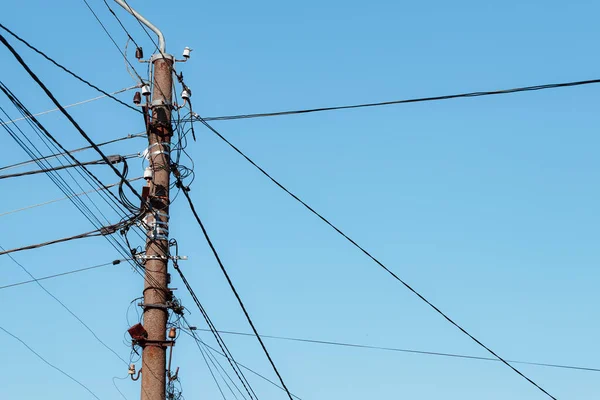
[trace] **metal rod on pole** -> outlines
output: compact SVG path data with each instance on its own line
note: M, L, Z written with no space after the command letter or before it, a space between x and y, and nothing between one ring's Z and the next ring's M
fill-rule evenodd
M131 7L126 1L122 0L114 0L122 7L128 12L154 32L158 36L159 44L159 49L162 54L164 54L166 50L166 44L163 33L154 25L140 14Z

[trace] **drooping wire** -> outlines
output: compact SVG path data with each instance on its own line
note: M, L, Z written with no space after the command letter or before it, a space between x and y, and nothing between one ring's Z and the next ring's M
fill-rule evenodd
M402 279L365 249L347 235L336 226L280 183L251 159L235 146L203 119L199 117L202 123L235 151L281 189L301 204L312 213L343 237L368 257L411 292L424 302L445 319L476 343L487 351L512 370L550 398L557 399L531 379L509 363L490 348L484 344L427 299L419 292ZM184 191L191 206L192 204L189 195Z
M315 344L372 350L407 353L412 354L436 356L474 360L500 362L497 358L476 356L463 354L439 352L418 350L401 348L377 346L361 344L322 340L301 338L279 336L267 335L260 335L264 338L313 344ZM600 368L595 368L558 364L513 360L505 360L510 363L555 368L595 372L600 372ZM233 335L249 337L254 337L254 334L241 332L227 331L220 330L219 333L229 335ZM195 330L202 331L209 331L208 329L200 328L195 328Z
M101 93L124 106L137 112L142 113L140 109L134 107L120 100L109 93L105 91L81 77L57 62L41 51L36 48L26 41L2 24L0 22L0 27L9 34L35 52L40 55L53 64L85 84Z
M270 117L305 114L330 111L364 108L403 104L414 103L437 101L461 98L479 97L517 93L531 91L535 91L560 88L580 86L600 83L600 79L587 80L547 84L506 89L489 91L463 93L447 95L397 100L391 101L327 107L283 111L263 113L232 115L202 118L198 115L194 115L193 118L202 121L219 121Z
M211 240L200 218L188 193L189 189L184 188L182 191L187 200L192 213L201 229L206 240L215 258L242 310L247 320L272 367L288 396L290 400L293 400L291 394L265 345L258 332L247 310L228 273L223 264L218 253ZM178 271L182 276L182 272L178 268Z
M261 374L240 363L235 363L240 367L248 371L275 386L283 391L284 388L268 378ZM224 357L226 357L225 355L209 345L205 342L200 340L201 344L214 353ZM198 337L191 334L195 330L204 330L200 329L194 327L188 326L188 330L184 330L185 333L194 338ZM300 400L302 399L296 395L292 393L292 395L295 399Z
M42 277L38 278L34 278L30 280L18 282L2 286L0 286L0 290L32 283L64 276L78 273L91 270L100 268L111 265L117 265L124 261L128 260L114 260L114 261L106 263L96 265L84 268L72 270L57 274Z
M251 399L258 399L251 386L245 377L242 371L237 366L235 360L224 341L221 337L211 320L185 276L178 266L176 262L174 262L174 267L179 275L206 322L210 329L222 352L227 355L228 362L238 378L241 382Z
M46 160L66 155L66 152L62 152L60 153L54 154L38 158L9 165L2 167L0 167L0 171L11 169L35 163L39 161ZM96 146L100 147L122 141L145 136L144 134L135 134L99 143ZM72 154L90 149L93 147L91 146L87 146L79 148L68 151L68 153Z
M51 363L43 357L31 347L24 341L1 326L0 325L0 329L5 333L10 336L14 339L18 341L42 361L49 366L62 374L83 388L95 398L98 400L100 399L90 388L63 370Z
M8 253L8 257L16 264L48 295L53 299L69 313L73 317L85 328L86 328L99 343L112 353L126 365L128 365L126 360L125 360L113 349L104 342L89 326L66 305L58 298L53 294L32 275L27 268L26 268L11 255ZM0 250L5 251L5 250L0 244ZM116 259L113 263L117 262L117 264L121 261Z
M52 93L39 78L29 67L16 51L6 40L3 35L0 34L0 40L8 49L31 77L59 109L63 114L101 157L106 161L113 170L124 182L139 199L143 202L143 200L140 195L113 165L111 164L106 156L91 139L87 134L64 108L58 101Z

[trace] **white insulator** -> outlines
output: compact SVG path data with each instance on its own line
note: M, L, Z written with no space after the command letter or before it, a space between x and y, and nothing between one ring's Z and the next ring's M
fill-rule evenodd
M142 95L147 96L149 96L151 94L150 87L146 84L142 86Z
M182 92L181 97L184 99L189 100L192 94L191 89L187 88L185 88Z
M144 179L148 180L152 180L153 178L153 172L151 168L150 167L146 167L146 168L143 175Z
M190 54L191 52L193 50L188 47L185 47L183 51L183 57L187 59L190 57Z

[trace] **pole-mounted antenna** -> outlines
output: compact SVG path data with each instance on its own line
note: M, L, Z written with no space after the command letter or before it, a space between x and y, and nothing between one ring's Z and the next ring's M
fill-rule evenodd
M159 29L140 14L136 11L128 4L123 0L115 0L116 4L117 3L142 23L152 30L158 37L159 43L159 50L161 54L164 54L166 50L166 45L163 33Z

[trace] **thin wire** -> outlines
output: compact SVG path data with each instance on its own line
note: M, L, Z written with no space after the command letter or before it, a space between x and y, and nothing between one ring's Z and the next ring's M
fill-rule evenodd
M46 94L60 110L63 114L71 123L96 151L107 163L113 170L124 182L137 197L143 202L144 202L141 196L117 169L110 162L106 156L91 139L87 134L57 100L55 97L34 72L29 67L16 51L6 40L3 35L0 34L0 40L9 50L22 66Z
M32 50L40 55L53 64L85 84L124 106L135 111L139 113L144 113L140 110L124 102L113 96L109 93L101 89L97 86L91 83L73 72L57 62L53 59L48 56L44 53L36 48L26 41L2 24L0 22L0 27L9 34Z
M0 167L0 171L11 169L35 163L39 161L46 160L66 155L68 153L72 154L75 153L90 149L93 147L91 146L87 146L80 148L68 151L69 152L63 152L29 160L6 166ZM100 147L111 144L121 141L141 137L145 137L145 133L141 133L137 134L131 134L124 137L119 138L97 144L98 147ZM21 118L13 121L23 120L27 118ZM32 115L36 117L36 114ZM10 122L5 123L9 124ZM0 122L0 126L2 125Z
M95 398L98 400L101 400L91 389L67 373L63 370L52 364L43 357L32 348L24 341L1 326L0 325L0 330L1 330L13 338L18 341L47 365L56 370L76 383L83 388L88 392Z
M309 339L268 335L260 335L264 338L289 341L317 344L346 347L397 352L401 352L415 354L439 356L457 358L486 361L490 361L499 362L498 358L474 356L462 354L426 351L390 347L386 347L369 345L331 341ZM506 360L507 362L528 365L557 368L596 372L600 372L600 368L594 368L575 366L556 364L514 360ZM253 333L248 333L220 330L219 333L223 334L253 337ZM195 328L195 330L202 331L208 331L207 329L201 328Z
M286 385L271 356L268 351L257 330L246 308L222 262L198 214L190 197L187 189L183 189L183 193L187 200L191 210L202 231L205 238L216 260L240 306L246 318L261 346L265 354L278 378L287 394L290 400L293 400L291 394Z
M47 276L39 278L35 278L31 280L23 281L3 286L0 286L0 290L27 284L55 278L87 271L111 265L118 265L122 261L127 261L124 259L122 260L117 260L110 262L79 269L69 271L57 274Z
M93 98L81 101L71 104L64 106L65 109L70 108L88 103L108 97L107 95L102 95ZM33 116L39 116L48 114L60 110L57 108L56 108L33 114ZM112 95L122 93L126 91L134 89L140 87L137 85L129 87L111 93ZM6 124L11 124L22 120L27 119L27 117L23 117L6 122Z
M121 391L116 384L115 379L124 380L125 380L129 377L127 376L123 378L120 378L115 376L115 377L112 378L112 381L113 385L120 395L124 400L128 400L127 398Z
M200 121L210 130L226 143L270 180L294 199L300 203L312 213L328 225L378 265L410 291L428 305L450 323L475 342L490 353L516 373L552 399L557 399L520 371L511 365L490 348L484 344L472 335L428 300L371 254L323 216L276 180L241 151L204 120L200 116ZM191 206L191 200L189 200L189 195L185 194Z
M78 316L67 306L53 294L40 283L38 279L37 279L19 262L11 255L9 254L9 258L16 264L28 275L36 282L39 287L51 297L59 304L70 314L84 327L90 332L99 343L111 352L124 363L128 365L127 361L120 356L117 352L100 339L94 331ZM0 249L4 251L4 249L0 244Z
M200 351L202 356L217 387L223 399L226 400L226 398L221 387L218 382L215 375L212 370L209 363L204 351L200 345L199 340L195 335L191 335L195 340L197 346ZM228 387L230 387L229 386L223 377L221 378L224 380ZM220 372L215 365L215 369L220 373ZM188 333L189 334L188 332L184 330L184 332Z
M85 195L109 189L116 186L120 184L120 182L118 183L111 184L103 187L94 189L86 192L77 193L75 194L41 203L36 204L21 208L9 211L2 213L0 213L0 217L16 213L43 206L66 200ZM138 176L138 178L130 179L129 182L137 181L143 178Z
M263 375L238 362L235 362L237 366L243 368L257 376L270 383L281 390L286 390L279 385ZM226 357L226 355L220 352L203 341L199 340L203 345L213 352L221 356ZM190 329L190 331L184 329L183 332L192 337L195 338L197 337L191 334L194 330ZM301 398L293 394L291 395L298 400L302 400ZM205 329L200 329L196 328L196 330L203 330Z
M46 173L53 171L63 170L63 169L80 167L86 165L86 166L97 165L103 165L107 163L103 160L94 160L92 161L81 162L77 164L70 164L41 169L10 174L0 175L0 180L12 178L32 175ZM112 155L108 157L112 164L116 164L122 162L128 158L137 157L137 153L132 155L123 156L119 155ZM36 160L31 160L34 162Z
M72 236L53 240L41 243L5 250L0 251L0 256L22 251L40 248L55 244L86 238L100 236L105 236L116 232L120 224L109 226L95 230Z
M499 90L478 92L473 92L430 97L426 97L391 101L327 107L283 111L266 113L244 114L202 118L196 114L194 117L199 120L210 121L219 121L258 118L291 115L306 114L320 112L350 109L384 106L445 100L461 98L487 96L509 94L530 91L534 91L559 88L579 86L600 83L600 79L587 80L530 86Z

